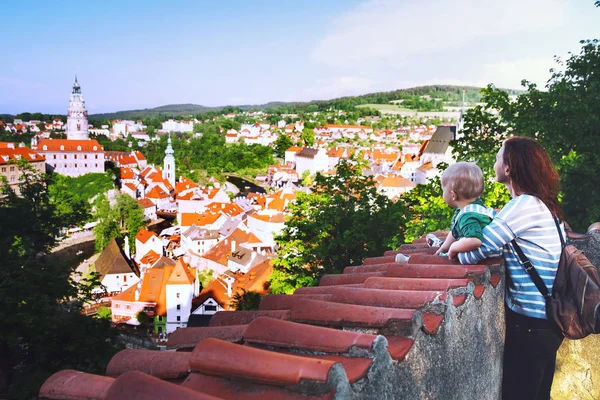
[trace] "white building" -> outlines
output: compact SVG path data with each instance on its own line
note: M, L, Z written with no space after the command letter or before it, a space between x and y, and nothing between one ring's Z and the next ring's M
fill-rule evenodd
M311 175L317 174L315 173L325 171L328 169L328 157L325 149L304 148L295 155L296 169L297 173L301 176L304 171L309 171Z
M170 119L167 121L162 123L162 130L166 132L193 132L193 127L195 120L185 121L177 121Z
M75 79L69 105L66 129L67 139L41 139L38 144L37 139L32 139L32 147L46 157L46 163L54 172L69 176L78 176L93 172L104 173L104 148L95 140L89 140L88 129L87 112L80 87L76 77Z
M155 233L142 227L135 237L136 245L136 250L135 261L137 262L151 250L159 255L163 255L163 246L162 242L159 237Z
M41 154L46 158L46 163L54 171L61 174L69 176L79 176L88 173L105 173L104 165L105 159L103 147L97 141L92 139L82 140L56 139L41 139L35 147L36 151Z
M166 297L167 319L166 330L168 334L173 332L179 328L186 327L192 307L192 302L195 292L195 277L183 260L179 259L168 280L166 286Z
M113 124L112 129L114 137L123 136L121 137L126 137L130 134L136 132L142 131L147 127L140 122L128 120L122 120L120 121L115 121Z

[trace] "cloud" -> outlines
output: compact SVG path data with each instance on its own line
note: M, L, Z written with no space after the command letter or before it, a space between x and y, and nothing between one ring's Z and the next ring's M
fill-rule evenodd
M484 37L546 32L554 30L565 22L565 16L568 12L567 2L559 0L458 0L454 1L440 0L423 1L419 0L394 1L390 0L369 0L343 15L338 20L333 22L331 30L319 41L312 54L313 59L330 67L367 66L376 63L402 63L410 61L411 56L461 48L469 43Z
M328 99L346 96L358 95L376 91L381 87L381 83L369 78L357 76L342 76L329 79L324 79L318 80L316 86L309 87L302 90L301 98L306 101ZM380 90L386 90L385 88Z
M524 79L537 84L539 88L544 88L551 75L549 70L557 66L552 58L527 58L518 60L506 61L490 64L484 64L482 80L488 83L494 83L495 86L501 88L521 88L521 81Z

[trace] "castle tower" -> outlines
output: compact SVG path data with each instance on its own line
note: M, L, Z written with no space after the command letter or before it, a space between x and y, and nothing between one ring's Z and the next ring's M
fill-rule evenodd
M175 164L174 151L171 144L170 134L168 140L168 145L165 151L164 163L163 174L164 179L168 180L172 187L175 188L176 175Z
M74 140L85 140L89 139L88 132L87 110L85 108L85 102L81 93L81 89L76 76L75 77L75 81L73 85L73 90L70 99L69 107L67 111L67 120L66 131L67 139Z

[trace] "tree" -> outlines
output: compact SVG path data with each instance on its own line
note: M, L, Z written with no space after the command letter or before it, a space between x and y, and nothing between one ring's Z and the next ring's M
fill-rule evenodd
M260 293L253 291L247 291L244 288L240 294L239 292L235 294L231 303L231 307L238 311L249 310L258 310L262 297Z
M97 251L102 251L112 238L124 238L123 233L126 232L131 246L131 251L135 252L135 236L144 225L144 213L142 208L130 195L118 194L115 200L115 205L111 208L109 202L106 198L98 205L97 215L99 222L94 229L96 240L95 246Z
M323 274L334 273L341 273L344 267L351 265L359 265L365 257L382 255L385 250L397 247L403 240L406 209L401 202L393 202L377 192L373 178L361 175L363 164L344 160L338 165L336 176L316 175L312 193L298 193L297 202L290 207L291 214L281 234L275 239L280 248L277 257L274 261L274 271L270 280L273 293L290 293L298 287L315 285Z
M304 142L305 146L309 147L314 145L315 138L315 133L313 129L305 128L304 128L300 136L301 138Z
M464 138L455 144L458 155L480 158L483 168L489 171L491 159L505 138L511 134L536 138L546 149L558 168L561 178L561 199L566 221L576 230L585 230L589 224L600 219L600 204L588 199L596 197L600 183L600 154L597 150L600 146L600 135L598 129L600 118L600 76L597 72L600 68L600 40L581 41L582 47L580 53L571 55L565 62L557 58L558 69L554 71L543 92L534 84L522 81L527 90L511 101L506 93L489 85L483 92L484 106L468 111L465 120Z
M285 151L294 145L291 139L287 134L283 133L282 133L274 143L274 149L276 154L280 157L284 157L285 155Z
M70 279L74 266L53 262L51 256L45 256L55 243L55 239L62 225L54 206L47 193L48 177L24 165L21 170L23 174L19 197L3 180L0 191L0 257L2 264L0 271L0 373L0 398L30 398L36 396L42 383L53 373L64 368L70 368L95 373L103 373L109 360L120 349L116 341L116 332L111 330L108 322L81 315L81 304L91 298L91 288L83 278L79 284Z

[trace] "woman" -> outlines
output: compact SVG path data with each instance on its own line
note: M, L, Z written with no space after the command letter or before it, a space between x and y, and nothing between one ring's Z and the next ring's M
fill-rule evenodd
M506 333L503 374L503 399L550 399L550 392L555 369L556 353L564 337L546 317L545 301L525 270L511 243L514 238L529 259L551 293L561 253L561 241L552 215L563 218L558 203L559 176L547 153L539 143L531 139L517 137L506 140L497 155L494 167L497 181L506 186L512 199L483 231L482 246L475 251L457 254L462 264L474 264L502 250L506 267ZM560 226L564 236L564 227Z

